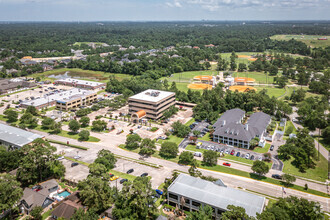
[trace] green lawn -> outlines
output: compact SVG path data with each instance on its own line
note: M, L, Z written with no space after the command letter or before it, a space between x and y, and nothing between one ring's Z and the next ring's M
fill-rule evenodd
M161 144L165 142L173 142L177 144L178 146L184 138L180 138L176 136L172 135L171 135L167 138L169 139L163 140L160 139L156 142L160 144Z
M44 220L48 218L51 214L51 212L54 210L48 210L48 211L42 214L42 220Z
M324 138L320 137L319 140L316 136L315 138L315 139L320 141L318 142L323 146L329 151L330 149L330 144L325 143L325 142Z
M116 176L119 176L121 178L127 179L131 181L133 181L136 177L136 176L128 174L113 170L110 170L108 171Z
M326 47L330 46L330 36L320 35L275 35L270 38L274 40L287 41L292 39L292 38L298 41L300 41L304 43L308 46L311 46L312 48L319 47ZM326 37L329 39L327 40L318 40L318 38L322 38Z
M235 72L233 75L233 77L244 77L253 78L255 79L257 83L264 84L272 84L274 80L274 76L268 76L263 72Z
M254 87L258 90L256 91L259 92L264 89L265 89L268 91L265 93L271 97L274 96L275 98L279 98L281 96L285 95L285 89L283 88L279 88L272 86L256 86Z
M201 140L208 141L212 141L211 136L210 138L210 133L206 133L203 137L199 138Z
M184 124L187 126L189 126L195 122L195 119L193 118L191 119L186 123Z
M320 161L313 161L316 163L316 167L313 169L307 169L305 173L300 172L296 167L291 164L291 162L294 160L292 159L282 162L284 163L283 172L286 173L301 177L315 180L325 182L327 178L328 172L328 162L321 154L320 156Z
M265 147L261 148L263 147L255 147L253 151L259 153L267 153L268 152L271 145L272 144L266 143Z
M131 76L127 74L118 74L110 73L99 71L84 70L76 68L71 68L73 69L67 68L60 68L62 69L57 69L40 73L36 73L29 76L34 77L39 77L43 80L50 80L54 82L55 78L51 78L48 76L57 75L61 75L65 73L65 72L69 72L68 75L72 77L78 77L81 79L89 80L92 81L96 81L107 82L110 76L110 75L114 75L118 80L122 80L126 78L130 78Z
M202 71L190 71L178 73L174 73L172 77L164 77L160 79L162 80L166 79L171 82L173 82L174 81L178 83L179 82L191 82L193 78L194 77L200 75L217 75L217 71L213 70L204 70Z
M78 140L79 139L79 135L78 134L74 134L71 132L66 131L62 130L60 133L56 134L56 135L65 137L74 139ZM98 142L101 140L97 138L95 138L97 137L90 136L87 142ZM43 129L40 125L33 129L40 131L47 132L48 132L48 133L52 131L48 130Z

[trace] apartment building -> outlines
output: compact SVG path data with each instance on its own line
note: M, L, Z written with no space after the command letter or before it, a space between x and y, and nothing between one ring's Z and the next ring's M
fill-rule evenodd
M60 99L56 100L56 108L63 111L67 111L82 106L88 105L93 102L97 100L97 93L95 92L85 90L77 89L73 89L71 93L67 96Z
M163 112L170 108L171 106L175 105L175 92L162 91L149 89L145 91L130 97L128 101L129 109L129 114L131 114L133 120L139 120L143 117L155 120L159 119L163 116Z

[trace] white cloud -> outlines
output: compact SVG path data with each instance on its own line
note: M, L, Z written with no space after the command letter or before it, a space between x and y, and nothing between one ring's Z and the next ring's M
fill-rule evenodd
M164 3L169 7L173 7L180 8L182 7L182 3L181 5L180 1L176 0L175 1L171 3L172 2L168 2Z

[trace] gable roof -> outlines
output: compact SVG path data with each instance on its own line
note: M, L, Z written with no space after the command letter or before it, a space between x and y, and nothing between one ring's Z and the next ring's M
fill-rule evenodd
M84 207L82 205L77 203L70 200L65 200L52 211L52 215L57 217L58 218L63 217L61 218L70 219L77 209L82 208Z
M29 188L25 188L23 192L23 198L22 196L21 201L23 200L32 208L36 206L42 206L44 202L47 198L48 197L33 190Z
M42 183L39 184L42 186L42 189L38 192L46 196L48 196L50 194L49 189L51 189L58 186L58 184L56 180L55 179L51 179Z
M257 195L232 188L219 185L209 181L194 177L184 174L180 174L169 187L168 191L203 203L226 210L228 205L233 205L243 207L246 211L249 216L256 216L256 213L260 213L263 211L265 200L265 198Z
M214 125L214 127L218 127L221 126L225 121L225 124L228 124L232 122L236 122L240 121L243 116L244 118L245 113L246 112L238 108L236 108L234 109L228 110L222 114L222 115L217 121Z

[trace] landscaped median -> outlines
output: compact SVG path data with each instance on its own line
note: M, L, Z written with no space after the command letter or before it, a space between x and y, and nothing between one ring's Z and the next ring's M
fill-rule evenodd
M46 139L48 142L57 144L64 145L70 147L79 149L84 150L88 150L88 148L86 147L84 147L76 145L70 144L63 142L50 139Z

